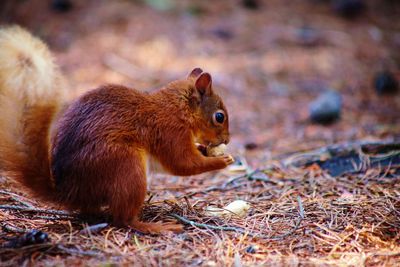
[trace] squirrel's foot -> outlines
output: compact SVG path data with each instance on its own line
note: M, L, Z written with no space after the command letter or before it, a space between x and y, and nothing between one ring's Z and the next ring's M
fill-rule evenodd
M130 224L130 228L131 227L136 230L143 233L154 234L158 234L168 232L173 232L177 233L183 231L183 225L175 223L147 223L139 221L135 221Z

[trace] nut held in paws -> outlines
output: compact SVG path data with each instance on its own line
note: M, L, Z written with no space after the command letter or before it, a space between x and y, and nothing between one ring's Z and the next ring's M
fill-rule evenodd
M227 148L228 147L224 144L221 144L217 146L208 146L207 149L207 155L209 156L213 156L215 157L224 155Z

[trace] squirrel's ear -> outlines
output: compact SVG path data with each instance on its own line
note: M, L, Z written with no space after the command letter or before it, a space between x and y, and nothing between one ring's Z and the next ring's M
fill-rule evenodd
M200 94L201 95L211 95L212 93L212 79L210 74L208 73L202 73L197 79L195 83L195 87Z
M189 75L188 74L188 79L195 79L204 71L200 68L197 68L193 69Z
M197 89L193 88L192 88L189 99L190 106L194 109L198 108L201 102L201 96Z

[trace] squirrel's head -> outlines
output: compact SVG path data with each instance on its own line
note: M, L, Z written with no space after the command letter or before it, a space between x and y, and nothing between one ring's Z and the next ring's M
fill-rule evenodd
M227 110L220 96L215 93L212 87L212 79L210 74L201 70L200 68L195 68L189 75L187 79L191 82L190 95L190 103L191 107L194 111L196 123L195 123L196 141L206 146L210 145L212 146L216 146L223 143L226 144L230 141L229 130L229 118Z

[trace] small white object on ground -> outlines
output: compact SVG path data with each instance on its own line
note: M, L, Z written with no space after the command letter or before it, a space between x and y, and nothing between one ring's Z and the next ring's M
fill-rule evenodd
M245 217L247 214L250 207L251 207L249 203L245 201L241 200L235 200L223 208L219 208L211 206L206 208L206 214L210 216L223 217L231 215L235 215L239 217Z

